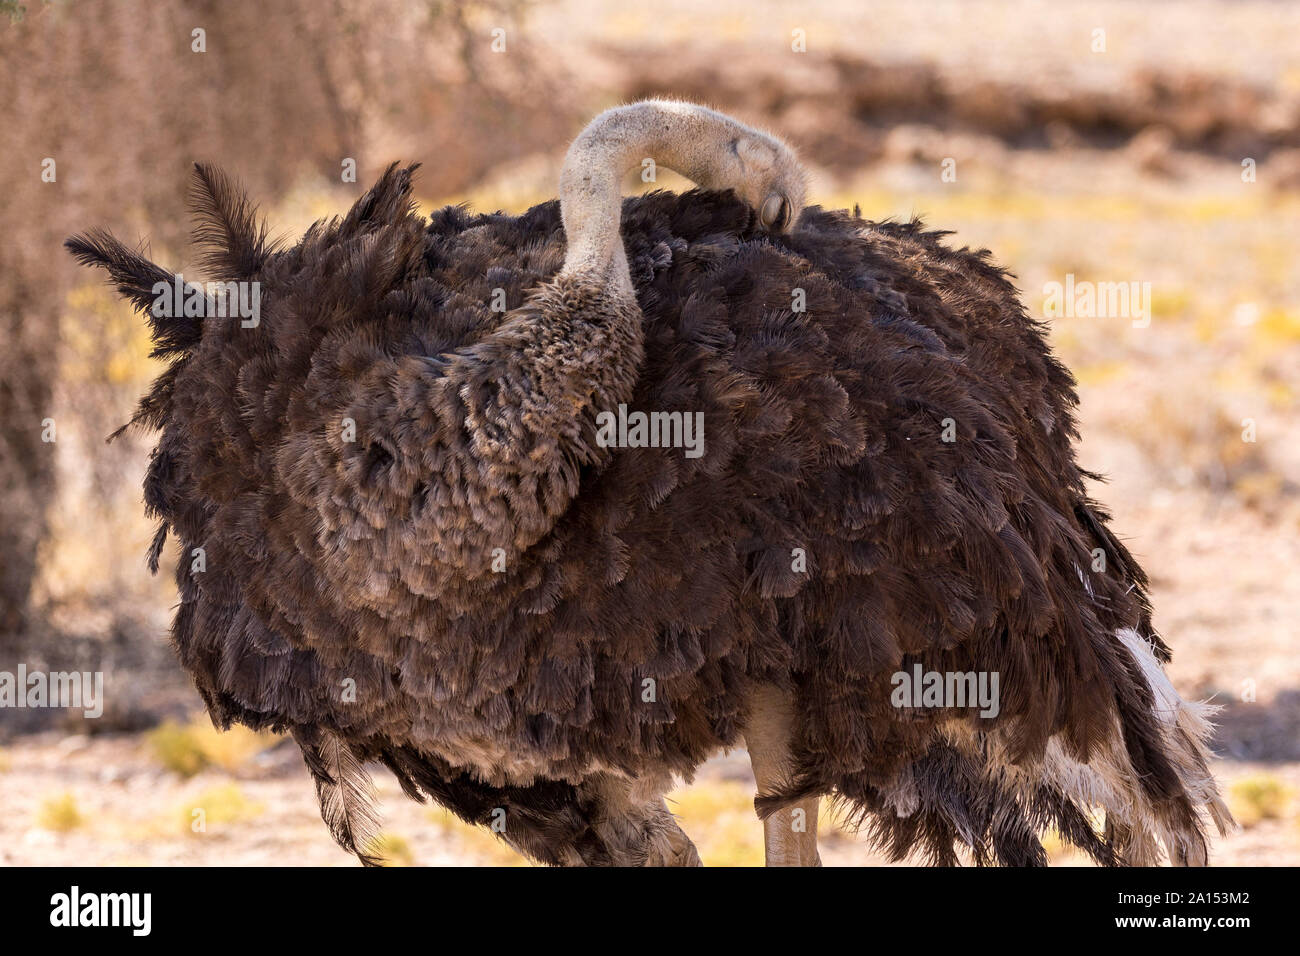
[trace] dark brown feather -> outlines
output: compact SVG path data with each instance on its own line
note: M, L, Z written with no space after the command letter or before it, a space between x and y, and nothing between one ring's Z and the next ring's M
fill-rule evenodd
M1082 763L1113 745L1130 755L1140 787L1171 826L1199 834L1196 813L1152 717L1152 693L1115 631L1129 627L1154 640L1143 574L1088 497L1073 453L1075 384L986 252L953 249L918 223L874 223L813 207L783 239L755 233L753 212L727 193L652 194L625 202L622 232L642 314L639 320L583 285L554 280L566 248L556 202L513 216L443 209L426 221L412 212L410 170L392 167L344 219L315 224L294 248L271 252L250 208L211 170L200 173L209 265L264 284L265 317L257 329L222 320L154 330L162 349L181 358L136 415L163 433L147 479L147 505L190 548L206 548L206 572L180 562L174 644L216 721L295 730L340 843L364 854L356 760L383 760L412 795L427 794L475 823L504 806L520 826L507 839L536 858L559 863L564 845L600 858L578 785L601 767L634 775L689 774L718 748L737 744L750 689L763 682L796 694L798 768L783 791L759 796L764 812L802 795L833 793L873 820L867 830L898 854L920 847L942 863L966 845L978 862L1043 863L1037 835L1050 826L1106 864L1123 852L1093 832L1077 799L1048 785L1010 790L988 752L1033 769L1053 739ZM1003 705L996 719L957 715L976 743L959 753L944 735L951 713L901 713L890 704L890 674L916 662L933 671L998 671ZM706 454L696 459L667 448L599 448L591 415L623 400L633 409L703 413ZM98 233L69 243L82 262L103 264L128 299L161 270ZM907 779L918 809L905 816L889 801ZM1108 555L1105 573L1088 571L1095 547ZM807 311L791 311L793 289L804 289ZM806 551L806 572L789 563L795 548ZM956 423L957 441L941 440L946 419ZM498 289L511 312L491 310Z

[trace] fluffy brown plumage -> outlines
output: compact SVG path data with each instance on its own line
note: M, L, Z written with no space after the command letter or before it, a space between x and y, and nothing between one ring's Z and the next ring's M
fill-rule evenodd
M758 802L765 813L807 794L834 794L861 815L869 833L900 855L918 849L945 863L964 845L978 862L1045 863L1038 835L1050 826L1103 862L1150 862L1160 835L1183 862L1204 860L1199 807L1223 819L1193 713L1164 722L1140 655L1116 635L1130 629L1169 655L1152 630L1143 574L1088 496L1074 454L1073 383L989 254L952 249L918 223L877 223L809 207L789 236L762 233L751 208L725 192L656 193L625 201L621 231L640 310L605 295L600 283L555 277L567 249L556 202L513 216L442 209L426 221L411 210L411 169L391 168L343 219L315 225L294 248L274 252L242 199L213 171L199 170L197 207L209 278L261 283L262 322L155 320L160 352L173 360L134 419L162 432L146 481L146 505L168 531L182 542L173 641L216 723L291 729L304 749L335 837L365 856L364 760L386 763L413 797L427 795L476 823L504 809L510 843L543 862L623 862L593 811L592 779L683 777L738 736L751 688L771 683L795 697L797 772ZM892 707L891 675L918 662L927 670L999 672L1001 714ZM593 415L623 403L636 410L703 412L705 454L689 459L680 448L600 448ZM69 241L81 261L101 265L139 308L164 272L102 233ZM1094 802L1108 808L1107 830L1095 833L1086 810ZM204 547L207 570L194 574L189 555ZM794 290L803 289L807 311L791 311ZM498 288L510 312L490 310Z

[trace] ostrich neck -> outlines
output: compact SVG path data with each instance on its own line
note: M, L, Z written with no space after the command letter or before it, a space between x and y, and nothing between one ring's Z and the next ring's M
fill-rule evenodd
M782 148L770 138L712 110L691 104L662 101L647 101L607 111L583 131L569 148L560 178L559 193L564 227L569 244L562 275L586 275L609 284L616 293L631 295L632 287L620 235L622 178L631 169L640 168L648 158L658 167L668 168L707 188L739 188L751 179L749 165Z

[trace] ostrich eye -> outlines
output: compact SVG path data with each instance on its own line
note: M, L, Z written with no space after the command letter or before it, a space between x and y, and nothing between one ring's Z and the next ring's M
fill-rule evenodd
M767 229L780 232L788 225L790 216L790 206L787 200L779 194L772 193L764 202L759 214L761 224Z

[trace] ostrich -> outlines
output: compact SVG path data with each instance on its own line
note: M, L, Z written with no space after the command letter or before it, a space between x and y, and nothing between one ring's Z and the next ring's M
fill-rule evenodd
M292 249L268 241L265 223L222 173L198 165L193 198L202 268L213 281L261 290L257 323L185 312L186 285L101 230L67 241L80 263L98 265L152 325L157 354L171 361L129 422L161 431L145 480L145 506L161 522L148 558L154 572L169 533L182 544L172 641L215 723L289 731L301 748L334 839L370 864L376 822L367 763L387 766L411 798L432 800L493 831L528 858L553 865L699 865L697 853L663 798L713 754L744 742L754 770L768 865L815 865L818 801L829 795L879 847L939 864L1045 865L1040 835L1050 827L1102 864L1206 863L1205 817L1223 830L1231 821L1207 767L1205 707L1182 701L1162 671L1170 651L1153 630L1144 574L1086 491L1073 453L1075 386L988 252L951 249L938 231L805 205L805 173L784 142L689 102L645 101L601 113L570 146L554 200L515 216L447 207L423 219L411 201L413 167L392 166L344 217L314 224ZM998 705L896 694L911 673L995 678ZM690 178L700 190L621 198L621 177L647 157ZM676 446L678 414L699 424L700 454ZM627 421L650 414L654 436Z

